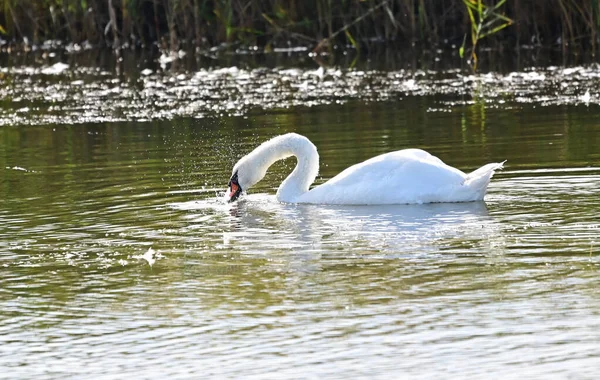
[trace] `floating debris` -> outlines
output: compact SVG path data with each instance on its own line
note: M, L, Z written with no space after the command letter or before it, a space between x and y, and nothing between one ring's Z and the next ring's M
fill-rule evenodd
M156 261L156 260L162 257L159 252L150 247L143 255L139 255L133 256L133 258L146 260L151 268Z
M585 94L580 98L582 102L586 104L587 105L589 105L590 99L591 98L589 90L587 90Z
M16 166L12 166L14 167L4 167L8 170L12 170L28 172L28 170L24 168Z
M69 65L61 62L58 62L51 66L42 69L40 73L47 75L57 75L61 74L69 68Z

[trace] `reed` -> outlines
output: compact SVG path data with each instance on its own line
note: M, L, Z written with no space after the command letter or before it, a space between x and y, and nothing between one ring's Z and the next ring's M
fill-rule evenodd
M507 0L500 0L495 5L491 6L483 4L482 0L463 0L470 20L471 49L470 58L470 64L473 71L477 71L478 58L476 52L477 45L481 39L497 33L501 30L512 24L512 20L498 11ZM459 53L463 59L466 39L466 34L461 47Z
M470 36L467 51L476 67L478 49L484 44L488 47L535 45L558 46L564 50L581 49L595 52L600 39L600 0L311 0L0 0L0 36L12 46L28 46L50 40L80 43L86 41L95 46L146 47L156 44L163 49L201 49L222 44L256 46L267 49L277 46L302 45L325 50L338 44L368 51L371 46L383 43L409 47L418 44L424 46L461 45L466 34Z

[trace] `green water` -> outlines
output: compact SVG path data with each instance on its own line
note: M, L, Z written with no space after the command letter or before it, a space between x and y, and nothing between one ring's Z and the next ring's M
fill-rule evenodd
M253 378L484 378L493 374L508 378L594 378L599 371L598 348L600 341L600 243L598 239L600 206L600 109L597 104L558 104L537 99L488 104L441 92L433 95L415 94L376 100L326 98L328 104L254 107L236 116L216 115L200 118L181 116L120 121L104 109L110 120L86 119L85 100L55 104L42 98L39 110L20 111L22 124L0 126L0 367L4 378ZM294 164L293 160L276 164L244 201L226 205L217 197L225 188L234 163L258 144L278 134L292 131L305 135L317 145L321 159L319 182L324 182L348 166L384 152L410 147L423 148L466 172L486 163L507 160L506 168L493 178L485 202L407 206L319 206L279 204L273 194ZM5 117L24 104L7 103ZM59 122L50 124L47 115L55 115ZM64 124L79 115L78 124Z

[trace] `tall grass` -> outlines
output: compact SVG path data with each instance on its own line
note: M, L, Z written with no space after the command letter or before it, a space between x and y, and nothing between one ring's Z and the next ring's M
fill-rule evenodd
M514 25L501 31L497 30L485 39L485 44L492 47L505 44L558 46L566 50L575 47L589 49L595 53L600 36L600 13L599 0L483 0L483 9L480 0L188 0L0 0L0 37L14 45L29 45L56 39L77 43L87 42L93 45L105 45L119 47L157 45L164 49L184 49L210 47L222 44L254 45L268 49L275 46L302 45L325 48L338 44L349 45L364 49L381 42L405 45L421 44L425 46L446 44L460 46L466 33L471 36L473 58L483 33L473 40L472 25L478 25L489 32L511 19ZM494 12L486 19L476 17L485 13L485 8ZM486 24L491 20L501 20L494 27Z
M507 0L499 0L495 5L491 6L484 4L482 0L462 0L466 7L470 22L471 47L470 62L473 71L477 70L478 57L475 51L480 40L488 36L494 35L503 29L512 24L512 20L498 11ZM464 52L466 39L466 34L459 52L462 59Z

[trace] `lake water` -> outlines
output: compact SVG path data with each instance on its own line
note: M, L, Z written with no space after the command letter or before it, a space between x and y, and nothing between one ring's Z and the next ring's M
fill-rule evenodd
M595 378L600 371L600 117L597 67L550 68L473 76L461 72L371 71L308 68L280 69L225 69L178 73L147 72L127 79L100 70L48 66L40 68L19 65L3 71L0 144L0 378L242 378L420 378ZM293 159L274 165L263 181L238 203L224 204L218 197L225 189L234 162L264 140L291 131L305 135L317 145L321 159L319 184L349 166L381 153L409 147L423 148L466 172L487 163L507 160L506 167L493 178L485 202L394 206L330 206L278 204L275 189L295 165Z

